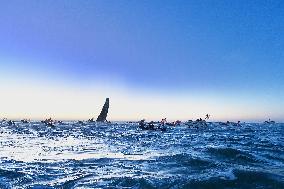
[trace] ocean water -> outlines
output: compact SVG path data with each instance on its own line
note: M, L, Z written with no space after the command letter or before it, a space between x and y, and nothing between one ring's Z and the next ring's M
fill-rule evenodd
M17 122L15 126L9 126L5 123L0 123L0 189L31 188L35 189L72 188L162 188L191 188L195 189L204 188L279 188L284 189L284 124L267 125L263 124L243 124L239 126L223 126L216 123L210 123L208 128L198 129L188 128L184 125L176 127L168 127L166 132L141 130L136 123L127 123L101 124L95 123L80 125L73 122L66 122L53 128L46 126L39 122L32 122L28 124Z

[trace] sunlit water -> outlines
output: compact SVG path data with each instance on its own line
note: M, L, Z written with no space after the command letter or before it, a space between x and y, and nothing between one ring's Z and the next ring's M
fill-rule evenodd
M190 129L182 125L178 127L169 127L166 132L140 130L136 124L125 123L107 124L91 124L81 125L71 122L66 122L53 128L48 127L38 122L34 122L27 124L16 122L16 126L9 126L5 123L0 124L0 189L17 188L138 188L277 188L284 188L284 124L271 125L257 124L243 124L239 127L230 127L222 126L217 123L211 123L207 129Z

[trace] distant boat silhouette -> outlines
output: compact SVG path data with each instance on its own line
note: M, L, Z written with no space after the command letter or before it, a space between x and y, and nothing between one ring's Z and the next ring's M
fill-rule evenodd
M264 124L275 124L275 121L269 119L269 120L264 122Z
M107 116L109 107L109 98L106 98L106 100L100 114L97 119L96 121L98 122L102 122L106 121Z

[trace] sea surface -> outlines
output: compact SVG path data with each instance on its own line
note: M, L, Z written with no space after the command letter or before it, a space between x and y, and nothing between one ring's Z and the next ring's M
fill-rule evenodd
M284 124L275 124L271 125L251 123L244 123L239 126L223 126L218 123L210 123L208 127L196 129L185 126L170 127L164 132L143 130L139 129L137 123L129 123L119 122L110 124L88 123L83 125L72 122L66 122L53 128L47 126L39 122L24 123L16 122L16 126L9 126L5 123L0 123L0 189L28 189L32 189L107 188L190 188L194 189L205 188L227 188L261 188L265 189L274 188L284 189Z

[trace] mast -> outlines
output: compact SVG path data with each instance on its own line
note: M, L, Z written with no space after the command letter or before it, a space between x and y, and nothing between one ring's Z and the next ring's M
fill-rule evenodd
M106 120L107 116L109 107L109 98L106 98L106 100L99 116L98 117L96 121L101 122L107 121Z

